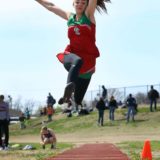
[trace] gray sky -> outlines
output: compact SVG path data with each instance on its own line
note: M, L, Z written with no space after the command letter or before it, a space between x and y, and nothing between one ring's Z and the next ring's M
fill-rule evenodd
M4 0L6 1L1 0L0 11L0 58L0 93L7 94L11 94L15 98L20 95L24 99L33 99L44 102L49 91L58 99L62 94L66 83L67 73L63 67L58 61L56 57L56 54L63 51L68 43L66 21L58 17L45 9L33 0ZM160 0L112 0L112 4L108 4L108 14L103 14L96 13L97 28L96 37L96 43L100 51L101 55L97 60L96 72L93 76L89 89L90 90L94 90L98 89L98 86L103 84L107 87L119 87L135 85L155 84L160 83L160 75L158 71L160 55ZM62 8L69 11L74 11L72 5L72 0L51 0L56 4Z

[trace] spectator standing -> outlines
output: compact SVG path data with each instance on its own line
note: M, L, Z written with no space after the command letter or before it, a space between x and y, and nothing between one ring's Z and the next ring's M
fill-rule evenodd
M20 118L19 116L20 125L20 129L25 129L26 127L25 122L26 118L24 114L25 113L21 113Z
M132 97L132 94L129 94L129 96L126 103L127 103L128 110L127 115L127 121L128 123L131 115L132 121L135 121L134 117L135 113L135 111L136 101L134 97Z
M153 112L153 108L152 107L154 103L154 109L156 112L157 108L157 100L159 97L159 92L158 91L154 89L153 85L151 85L151 88L149 92L148 93L148 97L150 101L150 112Z
M52 105L50 103L47 108L47 111L48 121L52 121L52 117L54 113L54 109Z
M47 106L50 105L53 107L53 106L56 102L56 101L51 94L50 92L47 97Z
M71 101L67 103L67 107L64 111L65 114L66 112L67 116L68 117L72 117L72 105Z
M40 116L43 116L44 115L43 110L44 109L40 109Z
M30 112L28 108L28 106L25 110L26 119L29 120L30 118Z
M107 97L107 90L103 84L102 86L102 98L105 100Z
M45 149L45 145L47 144L51 144L51 149L55 149L56 147L56 140L57 142L55 134L52 129L48 128L45 126L44 125L41 129L41 133L40 131L41 136L41 140L42 148Z
M43 110L43 115L46 115L47 113L47 107L44 107Z
M112 121L114 121L114 114L115 110L117 107L117 102L114 97L115 96L111 96L109 103L109 119Z
M8 96L8 100L9 108L12 108L12 98L9 94Z
M105 107L105 103L102 97L101 97L99 101L97 102L96 107L98 110L98 116L99 114L98 119L98 125L99 125L103 126L104 120L104 113Z
M9 118L10 120L9 111L9 107L8 103L4 102L4 95L0 95L0 150L8 150L9 136ZM2 140L3 135L5 136L4 143L5 144L1 144L3 143Z

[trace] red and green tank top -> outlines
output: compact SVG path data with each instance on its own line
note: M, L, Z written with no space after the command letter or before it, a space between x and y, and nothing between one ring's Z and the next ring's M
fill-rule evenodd
M64 52L62 53L57 54L57 58L58 58L60 62L64 63L64 57L66 54L73 53L77 55L82 58L83 62L83 64L80 70L80 76L83 78L89 77L95 72L96 58L99 57L99 51L95 43L95 24L94 24L89 20L85 14L83 14L81 18L77 21L76 20L76 16L75 14L71 14L68 20L68 37L70 41L70 44L66 47Z
M68 37L70 41L70 43L67 47L66 50L67 52L67 48L69 49L68 52L70 52L75 53L81 57L85 56L86 55L95 57L99 57L99 52L97 46L96 48L95 39L95 24L92 23L84 13L78 21L76 19L76 14L71 14L68 21Z

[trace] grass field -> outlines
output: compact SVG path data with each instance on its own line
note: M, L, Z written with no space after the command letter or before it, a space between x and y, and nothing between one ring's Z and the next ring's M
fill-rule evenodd
M97 112L95 111L90 114L86 116L80 116L78 117L74 116L70 118L67 118L66 115L58 113L54 116L54 121L46 124L48 127L53 128L57 136L58 140L58 148L54 151L46 150L42 150L39 142L34 139L34 137L39 137L39 134L41 126L41 122L47 120L47 117L41 117L27 122L27 128L21 131L18 124L12 125L10 127L10 133L11 137L10 140L14 142L11 143L15 143L14 138L18 140L19 137L25 137L29 136L32 138L28 140L24 138L24 143L35 142L36 150L30 151L14 150L14 151L0 152L0 160L3 155L6 159L2 158L5 160L12 160L11 157L17 160L40 160L63 151L63 150L71 148L75 145L78 145L84 143L89 143L102 142L113 143L117 146L131 158L131 160L140 160L140 154L142 150L145 139L150 139L151 143L152 152L153 160L160 160L160 109L156 112L149 112L149 108L145 106L140 106L139 111L135 118L136 121L127 123L125 117L126 109L117 109L115 116L115 121L111 123L108 119L108 110L105 111L105 122L103 127L99 127L97 124Z
M36 149L30 150L22 150L24 146L26 146L28 143L21 143L19 148L15 149L11 149L7 151L1 151L0 154L0 159L7 160L42 160L46 158L51 157L54 155L56 155L67 149L70 149L75 145L71 144L64 143L60 143L57 145L57 149L53 150L51 150L49 145L47 146L45 150L44 151L38 143L29 143L30 146L31 145ZM10 144L11 146L13 145L11 144Z

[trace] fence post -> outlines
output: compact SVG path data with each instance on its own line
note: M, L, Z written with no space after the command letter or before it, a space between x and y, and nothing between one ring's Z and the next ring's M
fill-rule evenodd
M148 88L149 86L147 84L147 94L148 96L149 89Z
M99 85L99 99L101 96L101 85Z
M92 89L91 91L91 105L93 109L93 100Z
M126 87L124 87L124 101L126 97Z

